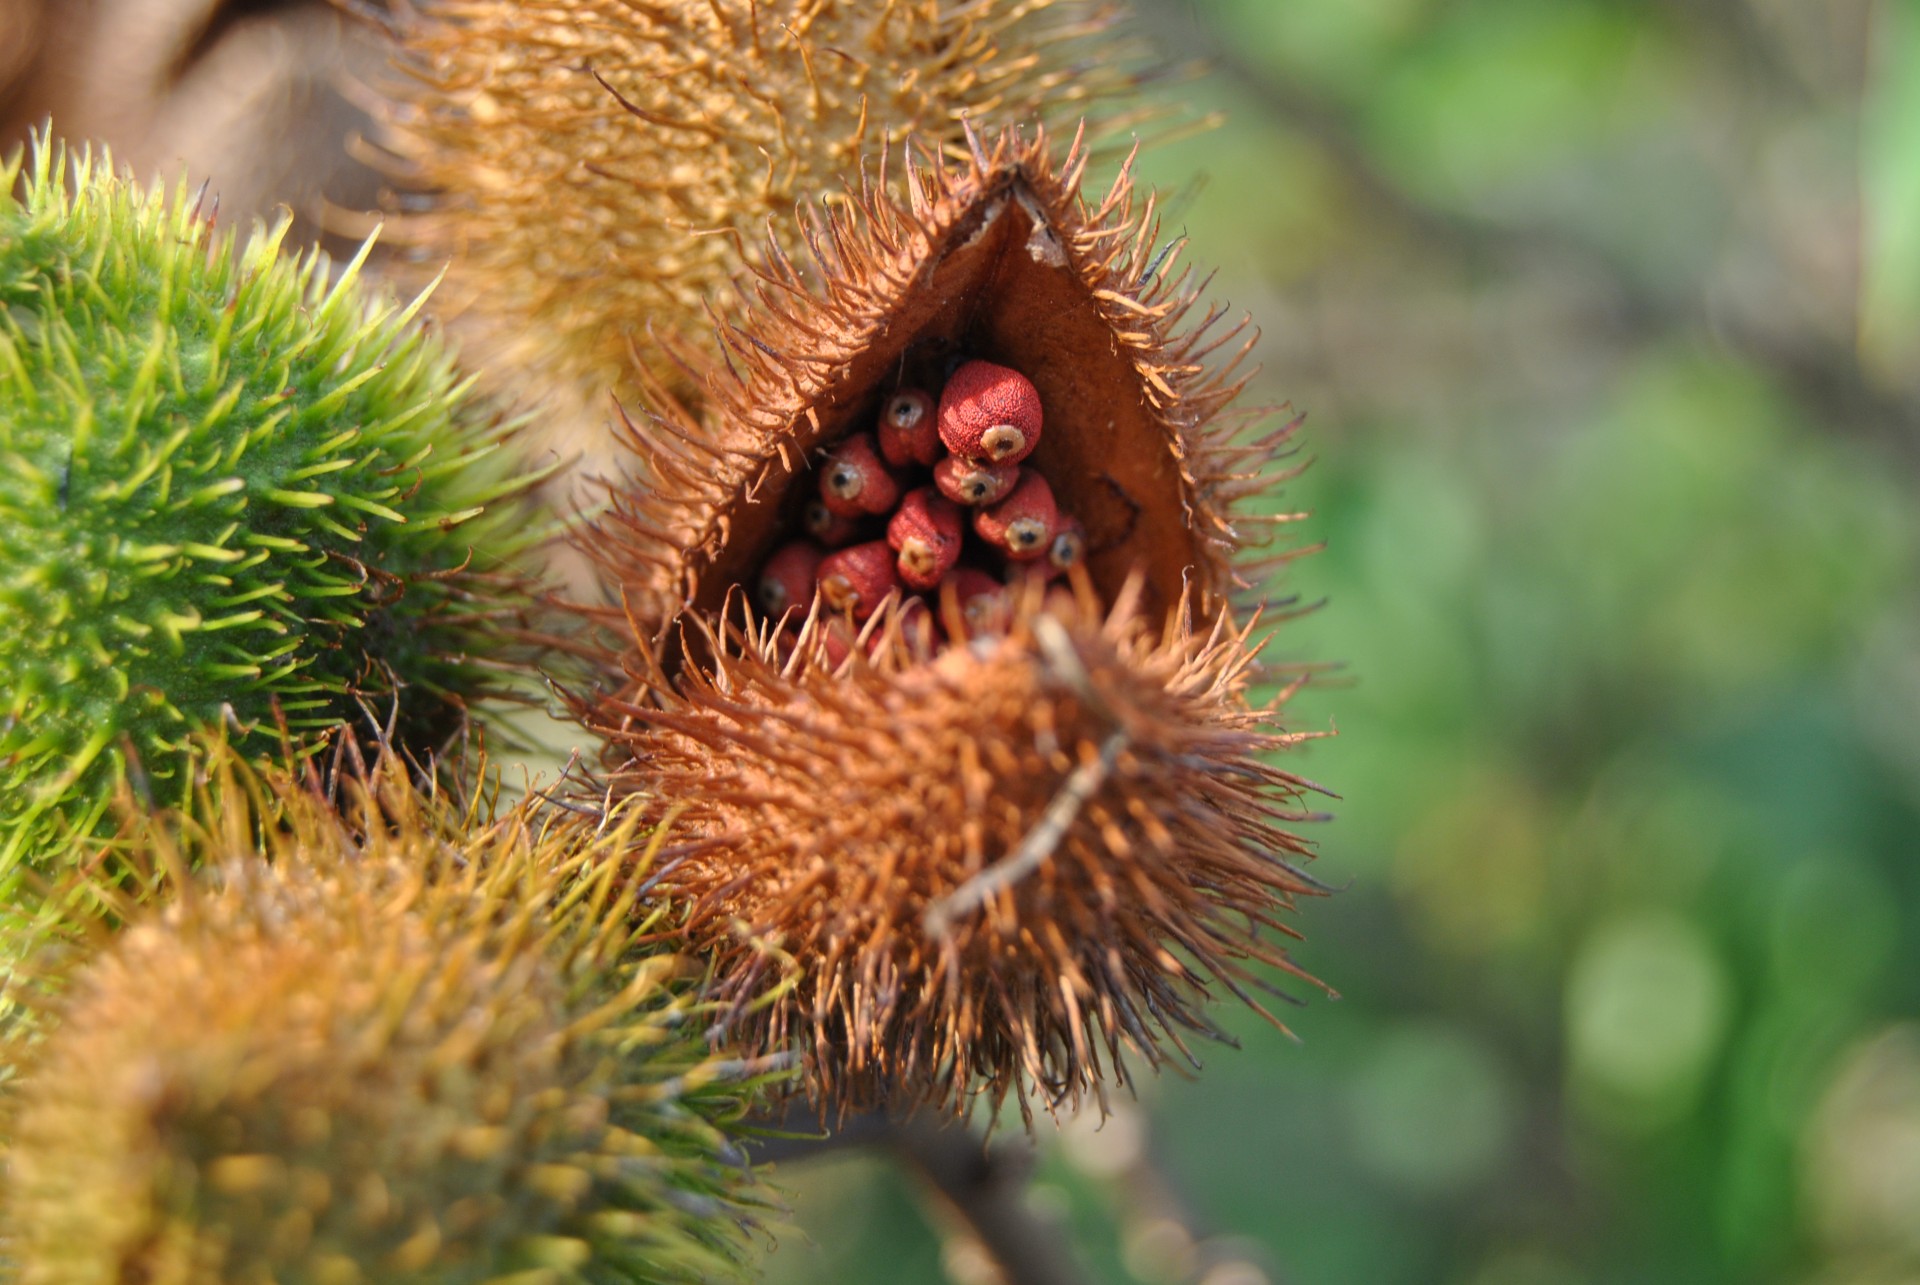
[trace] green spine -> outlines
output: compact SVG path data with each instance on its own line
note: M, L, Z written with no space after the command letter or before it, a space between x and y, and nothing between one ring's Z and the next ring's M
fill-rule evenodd
M146 191L114 173L108 156L70 155L41 136L31 156L0 165L0 850L0 895L17 903L23 869L56 870L72 841L101 831L123 780L149 803L179 803L194 734L224 724L254 750L278 747L282 721L297 747L358 713L358 700L403 692L401 738L430 739L485 682L502 650L493 622L527 599L520 570L537 538L516 500L531 482L490 409L472 397L444 345L414 322L421 304L368 299L356 282L371 242L334 278L325 255L283 256L287 221L238 245L186 191Z

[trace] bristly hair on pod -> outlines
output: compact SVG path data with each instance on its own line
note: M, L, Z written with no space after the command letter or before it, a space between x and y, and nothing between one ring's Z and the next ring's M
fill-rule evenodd
M237 754L214 752L196 815L142 821L144 853L173 894L54 978L50 1033L16 1054L24 1067L7 1100L8 1161L0 1226L22 1285L201 1280L482 1281L522 1271L553 1282L696 1282L739 1277L744 1229L763 1206L732 1130L780 1061L732 1062L708 1051L703 1033L713 1018L693 962L644 944L665 913L635 911L643 861L608 859L650 847L636 810L597 832L553 825L525 807L502 815L414 787L391 759L329 794L290 770L255 771Z
M933 1106L959 1112L983 1094L995 1112L1010 1092L1025 1115L1032 1096L1060 1104L1128 1081L1123 1045L1157 1066L1173 1048L1191 1062L1188 1034L1222 1037L1202 1008L1216 984L1258 1006L1252 992L1274 989L1242 961L1255 961L1312 982L1261 929L1296 935L1276 917L1322 887L1299 867L1307 848L1286 824L1313 819L1301 800L1316 787L1268 762L1308 735L1278 732L1246 698L1259 644L1221 618L1199 633L1183 607L1154 627L1128 593L1108 611L1083 575L1070 602L1020 604L1013 628L987 648L957 647L922 661L896 616L872 632L881 645L834 664L804 631L791 650L771 627L703 638L709 662L602 705L598 716L625 721L619 748L643 755L647 789L676 808L674 830L659 856L686 911L692 951L714 960L719 998L733 1004L747 1047L802 1048L810 1054L813 1096L832 1108ZM798 987L775 1004L751 1008L789 957L807 970Z
M455 259L443 308L464 314L494 352L487 365L572 396L597 425L609 390L630 390L633 351L656 354L650 331L708 345L706 303L752 263L751 247L772 229L784 253L800 248L787 220L798 202L839 185L864 154L915 137L959 153L964 119L1060 121L1092 115L1112 137L1155 113L1122 98L1140 83L1151 58L1114 32L1119 8L1105 0L712 0L706 3L639 4L628 0L415 0L385 17L404 74L384 89L383 165L399 188L420 197L388 215L390 227L433 265Z
M1285 476L1296 419L1234 409L1251 336L1221 308L1197 309L1201 286L1160 242L1151 199L1136 204L1128 171L1093 205L1078 196L1088 154L1080 137L1057 163L1045 135L1008 131L959 160L913 156L897 201L882 173L802 222L811 271L773 250L748 314L727 326L727 363L709 375L704 413L684 408L656 381L625 430L646 482L612 486L607 510L580 539L621 593L600 618L618 637L625 677L575 699L576 714L607 742L597 789L680 810L662 885L684 900L690 931L719 957L722 993L752 995L762 960L791 956L806 972L801 986L743 1021L771 1048L793 1041L810 1053L809 1091L828 1111L930 1104L958 1112L979 1098L1068 1103L1124 1078L1123 1048L1157 1066L1189 1031L1215 1033L1200 1004L1214 986L1250 993L1249 959L1297 974L1282 947L1261 937L1301 894L1324 891L1300 870L1311 783L1268 763L1303 739L1276 720L1296 681L1256 706L1249 689L1263 678L1252 624L1271 568L1304 550L1242 556L1298 515L1249 512L1248 500ZM934 404L949 375L1014 383L975 403L1019 416L1029 515L1046 556L994 543L1000 522L974 520L934 589L874 581L886 600L847 611L824 580L809 604L783 579L777 595L755 592L773 558L801 535L833 451L912 390ZM927 472L906 461L896 481L903 496L923 495ZM843 535L863 558L879 534L856 526ZM981 421L954 440L985 442L998 426Z

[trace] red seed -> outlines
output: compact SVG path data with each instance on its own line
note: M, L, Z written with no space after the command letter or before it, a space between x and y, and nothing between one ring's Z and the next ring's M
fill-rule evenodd
M873 541L849 547L827 555L818 565L817 580L819 591L829 608L837 612L850 612L857 620L866 620L889 594L899 589L894 554L885 541Z
M1005 499L989 508L979 510L974 517L974 529L982 539L1016 561L1027 561L1045 556L1060 525L1059 514L1049 486L1041 475L1034 470L1021 468L1019 482Z
M1058 527L1048 547L1046 558L1052 569L1057 572L1064 572L1084 561L1087 549L1087 533L1084 526L1078 519L1068 515L1061 515Z
M1010 623L1011 610L1006 587L991 575L973 568L962 567L955 570L943 579L940 588L942 598L951 593L967 636L971 637L1004 632Z
M944 387L938 409L939 436L950 451L965 458L1015 464L1032 453L1041 437L1042 413L1038 391L1025 376L1007 367L976 360L961 365Z
M1006 496L1013 488L1019 477L1020 467L1010 463L1000 464L974 461L955 456L948 456L935 465L933 476L935 485L942 495L958 504L976 506L992 504Z
M838 548L852 542L858 534L860 525L857 519L836 514L819 498L807 503L803 516L803 524L810 537L827 548Z
M880 413L877 432L879 449L886 462L896 467L931 466L942 453L935 402L931 394L919 388L901 388L888 397Z
M930 591L958 561L962 550L965 525L962 509L930 486L908 491L887 527L887 544L898 553L897 566L901 578L910 588Z
M887 513L898 503L900 492L899 485L888 471L877 452L872 435L863 433L849 437L837 446L824 462L820 472L820 500L833 514L849 518Z
M806 611L813 597L817 570L825 555L822 549L808 541L795 541L781 547L764 564L755 590L755 604L767 617L777 619L790 610Z

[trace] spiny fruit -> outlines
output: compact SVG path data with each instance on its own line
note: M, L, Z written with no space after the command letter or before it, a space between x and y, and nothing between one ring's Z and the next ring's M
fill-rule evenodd
M619 705L636 729L621 744L644 749L650 786L676 809L669 881L693 907L694 949L715 961L721 998L737 1001L748 1044L809 1052L815 1097L832 1106L933 1104L959 1110L983 1092L994 1110L1009 1092L1066 1100L1126 1079L1123 1044L1156 1065L1191 1032L1218 1034L1200 1009L1215 982L1243 996L1265 984L1241 962L1249 959L1304 976L1259 930L1317 885L1296 864L1304 845L1283 827L1308 816L1299 802L1311 786L1266 761L1300 739L1272 730L1244 698L1254 662L1249 636L1219 626L1197 635L1184 614L1150 628L1124 600L1107 615L1083 581L1081 598L1045 611L1029 600L988 648L952 648L923 663L894 637L871 663L858 648L837 664L805 636L791 660L766 638L707 639L712 660ZM788 954L808 970L789 997L756 1010L769 961Z
M70 157L41 137L19 197L22 158L0 167L0 756L0 902L15 903L23 870L56 866L67 841L98 829L122 780L162 805L182 801L189 742L199 730L228 724L244 746L277 748L284 730L298 745L400 692L401 739L424 749L449 730L463 703L490 687L507 647L504 626L529 599L522 578L538 533L515 499L530 482L491 411L469 395L445 347L412 322L417 308L367 299L356 284L358 257L332 282L325 257L283 258L284 227L252 236L242 251L182 189L171 198L116 176L106 155Z
M634 349L670 375L649 333L708 343L709 305L748 264L747 246L775 228L774 256L803 248L789 217L796 204L838 187L868 157L912 138L958 150L965 119L1070 121L1090 114L1117 128L1139 114L1113 101L1136 80L1137 53L1113 36L1110 6L1068 0L580 0L415 0L388 19L408 75L395 86L386 139L397 181L431 196L432 208L397 224L433 265L455 256L454 303L493 338L499 362L519 377L570 393L597 425L609 388L628 393Z
M759 312L732 322L729 362L710 377L702 419L655 387L628 438L648 463L648 479L614 491L608 513L583 540L620 588L626 686L579 696L577 711L604 736L607 795L650 795L676 815L671 887L754 1039L810 1053L810 1091L829 1110L928 1103L960 1111L979 1094L1067 1102L1124 1077L1123 1047L1158 1065L1189 1031L1212 1030L1200 1007L1214 985L1245 993L1248 958L1290 970L1285 951L1258 934L1314 885L1299 869L1310 784L1267 761L1299 740L1250 697L1259 645L1247 621L1265 575L1241 550L1275 521L1240 506L1272 482L1294 423L1267 430L1230 412L1246 341L1218 309L1185 326L1197 292L1157 245L1151 208L1136 212L1125 173L1102 202L1080 200L1080 143L1057 166L1044 137L1007 133L960 165L925 157L906 178L904 206L876 181L806 229L821 257L811 278L787 262L767 273ZM767 619L741 593L789 542L839 444L885 416L905 388L957 407L967 450L1014 422L1032 453L994 465L957 454L903 466L902 537L927 484L977 517L933 587L897 582L878 541L854 544L818 564L812 608ZM766 961L788 954L807 971L798 988L749 1013ZM1004 470L1011 495L955 495L940 479L972 466ZM828 573L856 555L863 578L851 593Z
M639 945L659 923L634 913L637 871L610 853L648 840L627 820L597 834L554 830L524 811L493 820L420 795L390 770L336 802L281 776L253 777L229 757L195 813L215 821L168 834L149 825L147 856L164 867L206 866L163 913L140 917L66 981L51 1034L30 1053L14 1101L2 1211L9 1263L21 1285L112 1285L117 1282L605 1283L733 1279L757 1197L729 1130L767 1069L722 1061L707 1053L697 968Z

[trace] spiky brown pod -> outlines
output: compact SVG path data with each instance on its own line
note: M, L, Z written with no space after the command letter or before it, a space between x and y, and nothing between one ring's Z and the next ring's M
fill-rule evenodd
M1256 932L1314 886L1292 864L1306 846L1286 830L1309 786L1266 762L1296 740L1247 699L1258 647L1233 620L1258 571L1234 555L1271 521L1236 509L1264 484L1293 424L1269 432L1230 412L1247 339L1217 308L1194 318L1198 289L1158 244L1151 202L1137 209L1127 175L1091 209L1076 196L1086 154L1077 141L1056 167L1044 138L1006 134L962 163L911 168L902 204L878 181L806 225L818 260L811 275L778 255L761 282L758 314L730 330L730 365L710 381L707 417L696 420L655 388L650 412L627 432L652 482L623 491L584 542L620 585L629 688L580 707L605 738L612 792L649 794L675 809L685 840L667 881L695 902L691 930L722 958L722 984L752 995L759 961L790 954L808 974L803 987L753 1018L758 1036L811 1049L815 1096L830 1108L926 1102L962 1109L976 1092L1070 1100L1118 1076L1123 1045L1156 1064L1184 1030L1210 1030L1199 1005L1213 979L1243 992L1248 958L1291 968ZM793 584L765 593L767 560L800 532L827 458L909 387L936 393L950 372L979 358L1030 381L955 440L985 442L995 418L1016 416L1039 446L1017 466L1042 536L1066 535L1060 559L1003 546L1007 513L976 509L958 565L922 598L893 583L897 607L841 609L824 560L806 627L750 617L746 602L794 601ZM902 493L916 495L927 478L904 470ZM1071 592L1046 580L1073 565Z
M607 390L628 388L633 349L655 352L649 332L691 337L708 333L707 304L740 272L772 219L786 251L798 248L789 220L796 202L839 185L864 154L913 137L958 148L966 118L1065 120L1096 110L1115 126L1123 119L1106 101L1136 81L1137 57L1111 37L1112 6L1092 0L414 0L391 19L408 76L395 87L386 140L401 185L432 196L430 212L398 216L399 233L435 261L456 257L447 306L467 306L519 377L573 391L599 418Z
M715 960L724 998L743 1004L763 992L780 957L798 959L808 972L791 996L744 1018L756 1044L810 1049L820 1099L844 1107L875 1103L965 1108L976 1094L1070 1100L1124 1078L1123 1043L1155 1063L1189 1032L1215 1033L1201 1009L1214 979L1241 996L1261 984L1241 961L1250 959L1305 976L1256 932L1316 885L1292 863L1306 848L1285 829L1310 786L1264 760L1295 743L1245 703L1254 647L1222 621L1196 635L1185 612L1149 628L1125 602L1108 616L1088 591L1074 606L1025 610L1008 636L917 663L892 639L877 663L858 656L837 668L806 645L784 666L773 638L713 649L714 661L602 709L628 720L619 744L643 757L647 783L676 814L670 881L690 900L695 949Z

